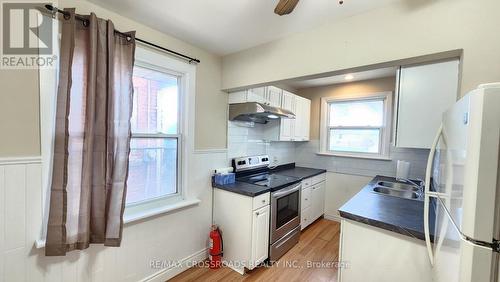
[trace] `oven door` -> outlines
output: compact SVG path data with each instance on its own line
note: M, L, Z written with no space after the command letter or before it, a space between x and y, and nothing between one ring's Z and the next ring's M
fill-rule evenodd
M290 232L296 227L300 225L300 199L301 183L295 185L286 187L271 194L271 244L275 242Z

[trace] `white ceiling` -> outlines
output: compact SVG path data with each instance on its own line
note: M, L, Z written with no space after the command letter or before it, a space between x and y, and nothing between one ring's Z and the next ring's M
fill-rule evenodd
M294 89L299 89L313 87L323 86L335 84L374 79L387 77L396 76L397 67L387 67L389 68L384 68L353 73L349 73L352 77L352 79L346 81L346 74L332 76L312 79L291 81L282 84L281 86L285 86Z
M90 0L90 1L144 24L197 46L221 55L232 53L281 38L289 34L306 30L310 28L386 5L397 0L345 0L343 5L339 5L337 0L304 0L300 1L292 14L280 17L272 11L279 0L146 0L142 1L134 0Z

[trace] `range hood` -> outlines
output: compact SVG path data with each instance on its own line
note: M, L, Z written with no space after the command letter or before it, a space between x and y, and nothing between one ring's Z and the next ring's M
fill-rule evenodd
M235 120L251 122L260 123L264 124L271 120L281 118L288 118L295 119L295 114L287 110L255 102L246 102L248 103L229 104L229 120Z

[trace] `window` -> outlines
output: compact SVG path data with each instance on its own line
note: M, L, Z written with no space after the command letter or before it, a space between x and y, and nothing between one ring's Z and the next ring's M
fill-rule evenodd
M385 93L376 93L362 96L358 98L341 99L331 98L322 98L322 118L321 141L321 153L333 155L357 157L380 158L388 158L390 133L390 108L392 104L391 97L391 92Z
M144 66L138 63L134 66L133 75L134 92L131 125L132 137L130 146L129 165L129 173L127 187L127 204L136 203L171 195L176 195L179 190L179 161L180 157L179 150L180 145L179 106L179 77L163 71Z

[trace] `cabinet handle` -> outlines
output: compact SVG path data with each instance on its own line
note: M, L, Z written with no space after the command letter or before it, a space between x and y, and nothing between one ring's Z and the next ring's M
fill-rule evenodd
M265 203L266 201L267 200L262 200L262 203Z
M256 212L256 215L259 216L261 214L258 212Z
M306 202L308 199L309 198L305 198Z

